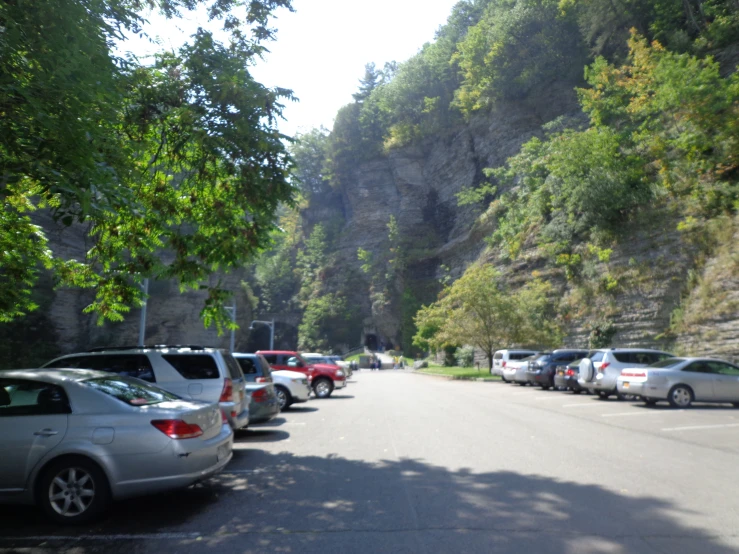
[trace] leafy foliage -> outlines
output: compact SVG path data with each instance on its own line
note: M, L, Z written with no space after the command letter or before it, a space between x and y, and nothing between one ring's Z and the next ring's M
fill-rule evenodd
M421 309L416 316L416 324L419 331L414 340L418 346L438 350L450 345L471 345L483 350L492 368L492 357L496 349L514 344L543 346L556 344L563 337L555 318L555 309L548 297L552 286L536 278L518 290L509 290L494 267L488 264L472 265L463 276L442 291L437 302Z
M3 3L0 7L0 167L4 207L0 241L15 245L0 258L7 285L0 299L0 319L12 319L34 307L28 291L38 278L38 265L52 269L60 285L95 288L95 300L85 311L97 313L99 320L122 320L122 314L142 302L141 281L145 278L176 279L184 288L207 288L209 292L202 314L205 324L229 325L223 304L230 294L216 285L202 284L215 272L235 268L268 245L275 211L280 202L292 202L293 190L287 180L291 162L275 125L285 98L292 98L289 90L269 90L253 80L247 69L274 32L266 26L270 13L278 6L290 7L288 0L258 0L245 6L239 0L157 2L164 15L176 17L180 10L206 6L210 17L222 19L230 38L227 45L217 42L210 33L200 30L178 52L158 55L152 67L114 56L112 47L125 31L139 31L141 10L154 2L33 0ZM60 225L85 224L90 246L83 260L66 260L47 249L43 230L31 224L29 214L39 209L50 210ZM230 10L241 5L247 9L241 21Z

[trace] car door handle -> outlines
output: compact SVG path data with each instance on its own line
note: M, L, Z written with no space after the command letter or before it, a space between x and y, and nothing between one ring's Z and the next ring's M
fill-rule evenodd
M43 429L35 432L34 435L39 436L53 436L59 434L57 433L59 432L54 430L46 428L48 429Z

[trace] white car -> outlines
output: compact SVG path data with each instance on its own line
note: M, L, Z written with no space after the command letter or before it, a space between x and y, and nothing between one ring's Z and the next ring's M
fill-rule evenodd
M632 368L642 368L657 362L674 357L669 353L657 350L634 348L605 348L591 351L587 357L581 360L579 367L578 385L603 399L607 399L610 395L616 395L619 399L623 399L625 394L617 389L617 380L623 369Z
M286 408L293 403L299 403L306 402L310 397L311 389L308 377L303 373L285 370L273 370L271 373L279 401L282 409ZM285 404L283 404L283 399L284 393L278 389L282 387L287 390L287 394L284 399Z
M493 366L489 372L493 375L499 375L503 377L503 381L507 382L510 380L504 371L510 361L517 361L532 355L536 353L536 351L530 350L514 350L504 349L495 352L493 358ZM515 372L509 372L509 375L513 375Z
M529 362L537 359L538 353L533 353L522 358L509 360L503 368L503 373L502 377L504 381L516 383L523 386L527 385L529 381L527 373L529 366Z

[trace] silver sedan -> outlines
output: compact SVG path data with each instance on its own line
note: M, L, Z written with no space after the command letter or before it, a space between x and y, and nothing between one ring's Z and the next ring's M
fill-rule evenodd
M208 477L223 468L232 457L233 434L217 404L183 400L175 395L144 381L103 372L78 369L38 369L0 371L0 432L2 452L0 456L0 503L37 503L51 519L64 523L79 523L89 521L102 513L111 500L185 487Z
M654 404L658 401L668 401L673 407L686 408L693 402L711 402L730 403L739 408L739 367L724 360L705 358L680 358L676 357L664 360L643 368L623 369L617 380L618 393L635 395L642 398L647 404Z

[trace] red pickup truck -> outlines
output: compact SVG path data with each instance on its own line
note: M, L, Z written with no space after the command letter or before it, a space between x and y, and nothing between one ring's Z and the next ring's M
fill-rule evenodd
M256 354L261 354L274 370L284 370L297 371L306 374L310 379L314 394L319 398L328 398L335 389L340 389L346 386L346 376L342 369L334 365L318 363L312 364L308 362L296 351L281 351L273 350L265 351L259 350Z

